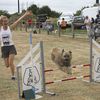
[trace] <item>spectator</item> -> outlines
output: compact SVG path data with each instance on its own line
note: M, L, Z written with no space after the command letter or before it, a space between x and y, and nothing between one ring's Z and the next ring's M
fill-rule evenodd
M96 24L100 24L100 17L98 13L96 16L95 22Z
M67 27L67 23L63 17L60 25L61 29L66 29Z
M25 30L26 26L26 24L25 20L22 20L22 28L21 26L22 30Z
M87 35L90 37L91 24L91 21L87 15L85 18L84 25L85 23L87 31Z
M94 26L95 21L93 17L91 19L91 27L93 30Z
M32 28L32 19L29 19L28 22L28 28Z

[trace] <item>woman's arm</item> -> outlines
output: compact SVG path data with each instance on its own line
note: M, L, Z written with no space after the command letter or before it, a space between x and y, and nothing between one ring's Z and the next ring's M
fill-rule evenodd
M10 25L10 29L14 29L19 22L24 18L29 15L32 15L32 12L30 11L26 11L24 15L23 15L12 24Z

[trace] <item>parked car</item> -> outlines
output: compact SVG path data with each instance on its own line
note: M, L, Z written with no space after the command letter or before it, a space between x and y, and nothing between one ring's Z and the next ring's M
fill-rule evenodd
M69 25L70 27L73 20L73 16L71 15L62 15L58 18L57 25L60 24L61 24L62 18L64 18L64 19L67 23L68 27Z
M84 19L85 21L84 17L80 16L75 16L73 20L73 21L74 28L85 28Z

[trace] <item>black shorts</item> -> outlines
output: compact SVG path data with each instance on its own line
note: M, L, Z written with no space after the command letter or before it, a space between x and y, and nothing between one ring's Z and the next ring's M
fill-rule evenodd
M16 56L17 52L16 49L14 45L10 45L12 46L5 46L1 47L2 58L8 58L10 54L15 54Z
M61 27L63 26L61 26L60 25L61 29L66 29L68 27L66 26Z

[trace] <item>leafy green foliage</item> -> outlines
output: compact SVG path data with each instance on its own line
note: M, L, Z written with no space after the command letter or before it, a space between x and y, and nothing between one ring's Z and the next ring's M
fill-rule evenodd
M38 13L39 7L38 9L37 5L33 4L27 9L30 10L31 10L34 15L37 15Z
M47 6L44 6L40 8L39 9L38 14L47 14L49 17L51 13L51 9Z
M3 15L8 17L9 19L10 15L7 11L0 10L0 15Z
M34 15L45 14L47 14L49 18L50 17L59 17L60 15L61 14L55 11L53 11L48 7L50 6L44 6L40 8L36 6L38 5L32 4L34 5L32 5L27 9L30 10L31 10Z
M79 11L78 9L74 15L76 16L80 16L83 9L88 8L90 7L89 6L85 7L82 7Z

